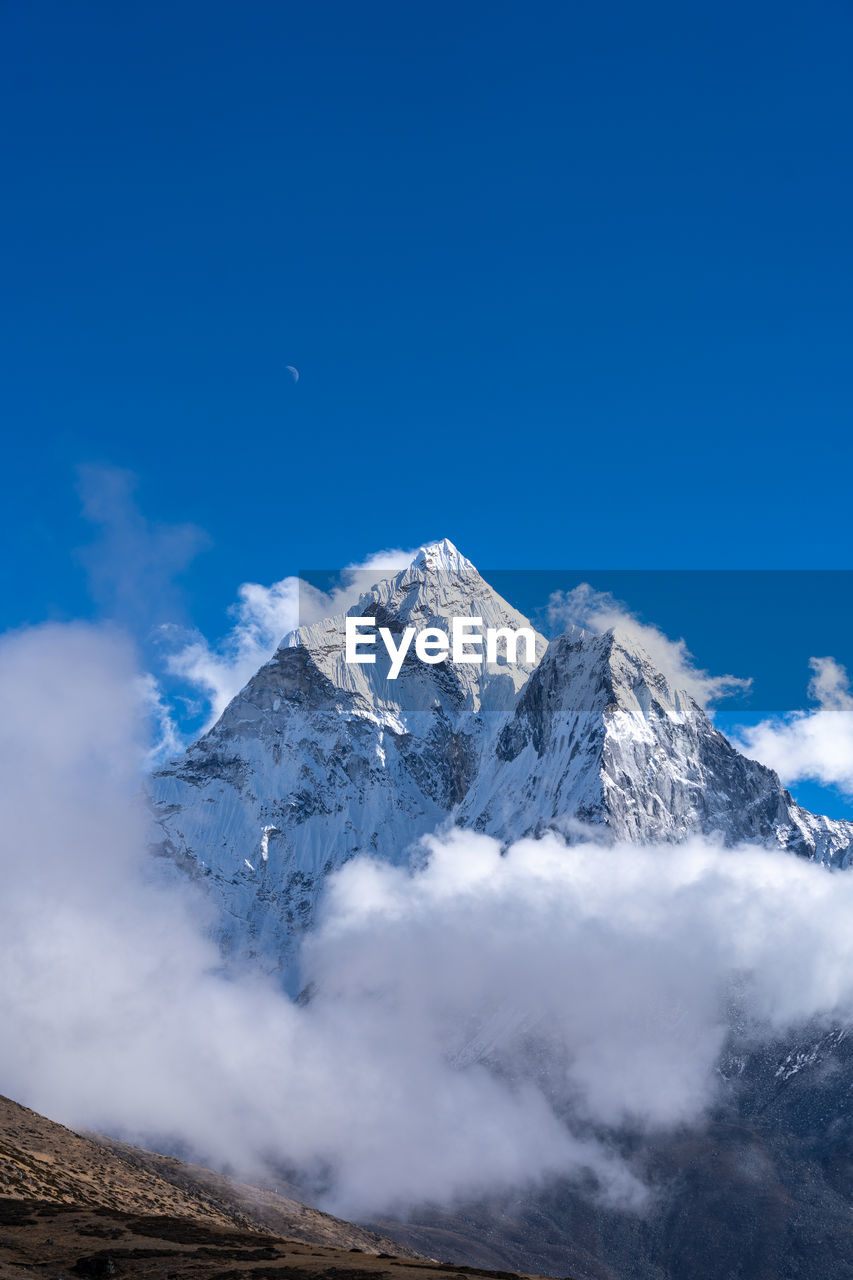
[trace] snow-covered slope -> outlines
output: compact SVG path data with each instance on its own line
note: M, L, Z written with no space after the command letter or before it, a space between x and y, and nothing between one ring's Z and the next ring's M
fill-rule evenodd
M418 837L451 819L508 840L553 826L571 835L579 824L592 824L611 836L643 842L717 832L727 841L759 840L846 867L853 845L853 825L812 815L797 806L771 770L738 754L687 695L672 688L643 651L612 631L600 636L573 630L550 643L537 636L536 663L508 665L423 664L410 652L396 680L387 680L388 662L380 649L372 666L345 662L343 615L292 632L201 739L150 781L162 852L193 877L203 878L218 911L218 933L226 952L288 971L299 933L311 924L326 875L360 852L406 862ZM400 633L406 626L448 628L454 616L479 616L486 627L522 627L530 624L495 593L451 543L445 541L422 548L408 569L376 584L349 612Z
M593 634L574 628L554 640L517 700L517 705L484 754L479 773L460 808L458 821L508 841L555 826L569 834L578 822L605 825L615 838L642 843L682 840L693 834L720 835L726 842L755 841L776 844L827 863L847 865L853 839L853 824L810 814L795 803L772 770L741 755L711 723L702 709L685 693L673 688L641 648L618 631Z

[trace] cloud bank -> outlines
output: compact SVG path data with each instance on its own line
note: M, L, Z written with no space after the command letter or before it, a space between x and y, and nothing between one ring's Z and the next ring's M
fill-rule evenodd
M71 1125L107 1130L152 1145L180 1143L198 1159L253 1177L283 1164L300 1168L321 1189L323 1206L346 1216L370 1216L427 1200L444 1203L592 1170L602 1195L640 1209L644 1191L607 1139L620 1126L654 1130L700 1121L719 1084L715 1066L729 1030L726 1012L733 990L755 1037L774 1036L810 1018L849 1018L853 1009L853 878L754 847L726 851L705 842L645 849L526 840L502 854L490 838L458 830L428 839L414 871L358 859L333 880L322 920L305 951L305 974L316 994L306 1006L296 1005L265 978L224 972L207 934L206 906L196 889L147 852L147 820L138 792L145 749L139 682L132 651L119 635L97 628L50 626L0 640L0 771L5 791L0 853L0 961L5 977L0 1000L0 1091Z
M555 592L550 596L548 614L550 625L563 627L576 626L599 634L612 629L632 642L639 644L674 688L685 691L703 708L723 698L749 688L751 680L728 675L715 676L698 667L684 639L672 640L656 626L642 622L610 593L597 591L585 582L568 592Z

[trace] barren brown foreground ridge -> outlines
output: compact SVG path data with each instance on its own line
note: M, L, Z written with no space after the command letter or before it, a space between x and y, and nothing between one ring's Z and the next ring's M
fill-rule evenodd
M431 1277L501 1276L505 1274L427 1260L386 1238L279 1195L244 1184L202 1168L96 1136L81 1136L10 1100L0 1097L0 1279L7 1280L42 1277L46 1280L72 1280L76 1277L147 1277L151 1280L313 1280L427 1280Z

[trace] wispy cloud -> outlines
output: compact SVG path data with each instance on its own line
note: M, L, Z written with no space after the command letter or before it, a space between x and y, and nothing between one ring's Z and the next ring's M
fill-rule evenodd
M643 622L610 593L597 591L585 582L570 591L553 593L549 602L549 620L552 625L565 627L576 626L597 633L614 630L618 637L641 646L673 687L686 692L702 707L749 688L752 679L725 675L713 675L698 666L684 639L672 640L655 625Z
M175 721L173 709L153 673L147 672L137 678L137 687L141 708L151 726L151 743L145 753L144 766L147 770L153 769L180 753L185 744Z
M786 716L769 718L753 726L745 726L730 735L742 751L776 770L785 783L791 785L803 780L813 780L836 787L853 796L853 695L847 670L830 656L810 659L812 676L809 686L809 697L817 704L813 708L795 711Z
M175 582L209 541L204 531L190 523L168 524L149 520L138 507L134 493L136 480L132 473L106 465L83 465L78 470L78 484L84 518L99 528L99 535L76 553L87 570L93 598L108 617L142 635L165 620L182 616L181 596Z
M88 573L91 593L104 617L130 631L145 648L153 637L160 642L159 658L168 674L185 682L181 697L163 691L163 680L148 672L138 687L152 724L151 765L156 764L183 749L177 703L196 701L208 712L208 725L216 720L230 700L272 654L284 636L299 626L342 611L357 600L369 573L395 572L410 564L415 552L387 548L344 570L338 586L326 593L291 575L267 586L249 581L239 586L236 601L228 610L233 625L214 643L183 622L186 611L179 581L199 552L211 544L205 531L190 523L170 524L149 520L136 501L136 477L130 472L108 465L84 465L77 469L83 517L98 528L98 536L76 552ZM148 654L158 671L158 655Z

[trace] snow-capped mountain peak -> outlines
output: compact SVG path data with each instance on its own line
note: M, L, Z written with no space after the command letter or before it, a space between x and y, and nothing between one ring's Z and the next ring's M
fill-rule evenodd
M447 573L464 575L477 572L472 562L462 555L449 539L424 544L418 549L413 559L411 567L423 570L430 573Z
M536 636L534 661L426 664L409 653L392 680L386 659L358 666L345 660L345 614L297 629L233 700L213 729L150 781L163 853L188 873L203 879L220 909L220 938L226 950L260 958L265 965L288 970L299 933L310 926L327 874L360 853L406 863L418 838L449 820L493 834L504 842L554 827L571 835L578 823L593 825L614 839L678 842L696 833L717 834L730 844L752 839L845 867L853 850L853 824L825 819L799 808L771 770L740 755L686 692L674 688L632 637L617 630L597 634L574 628L549 643ZM454 617L482 617L484 627L529 627L528 621L499 596L451 543L443 541L423 546L407 568L376 581L349 611L398 636L407 628L449 631Z

